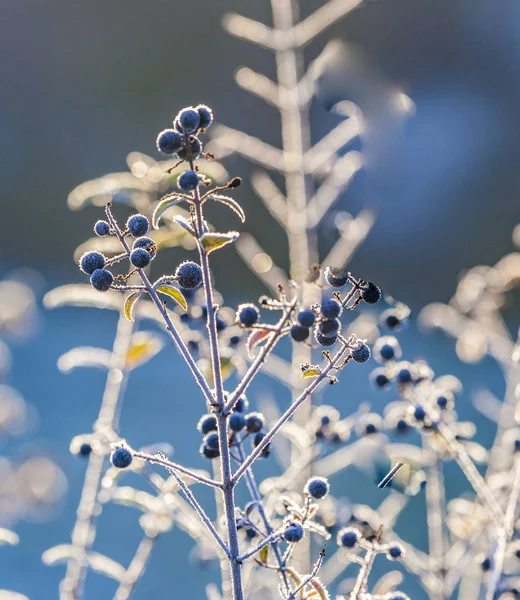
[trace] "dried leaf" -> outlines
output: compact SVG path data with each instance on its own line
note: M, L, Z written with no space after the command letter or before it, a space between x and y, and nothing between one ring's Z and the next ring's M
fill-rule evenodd
M136 291L131 293L125 298L124 307L124 312L125 316L129 321L133 322L134 320L133 313L133 309L142 292L140 291Z
M251 350L261 344L267 341L269 337L274 333L269 330L263 330L259 329L252 332L247 341L246 346L249 354L251 354Z
M112 353L105 349L93 347L76 347L61 356L58 360L57 365L59 370L63 373L67 373L77 367L87 367L110 368Z
M127 370L131 370L145 363L158 353L164 345L162 339L158 336L149 332L143 332L145 331L136 333L132 336L131 342L127 354L125 367Z
M244 223L246 218L245 214L242 208L233 198L226 196L218 194L213 194L209 197L214 200L221 203L225 204L229 208L238 215L242 223Z
M158 224L161 217L167 209L177 205L181 202L187 199L174 193L168 195L161 199L161 200L156 207L153 213L152 220L153 227L157 230L159 226Z
M319 376L321 372L319 368L315 366L311 366L302 372L301 378L304 379Z
M201 242L206 254L208 254L217 249L223 246L233 242L239 237L239 233L235 231L231 231L226 233L205 233L201 238Z
M156 291L172 298L185 310L187 310L188 306L186 301L182 293L176 288L171 285L166 285L162 284L155 288Z

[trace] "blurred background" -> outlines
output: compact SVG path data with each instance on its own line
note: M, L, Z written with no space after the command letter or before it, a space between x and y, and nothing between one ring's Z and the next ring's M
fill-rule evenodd
M182 106L202 102L212 106L218 121L280 144L279 114L235 86L232 71L244 64L273 78L275 66L271 53L230 37L221 28L222 15L233 10L270 24L270 6L267 1L222 3L197 0L182 2L121 0L81 2L26 0L0 2L0 175L3 228L0 238L0 276L28 281L35 295L36 318L30 339L7 338L14 363L8 380L38 412L22 442L0 438L2 453L24 459L36 446L54 460L69 482L57 506L37 525L28 513L15 528L22 540L18 547L1 549L0 585L38 599L55 598L64 569L43 567L40 553L54 544L68 542L86 464L67 452L71 436L88 431L97 414L105 373L82 370L65 377L56 370L56 358L75 345L112 346L116 315L93 310L63 309L46 313L39 306L43 292L59 284L84 281L71 256L77 245L91 235L92 225L101 216L99 208L72 213L66 206L67 195L76 185L109 172L126 170L125 155L136 149L157 158L155 138ZM486 0L384 0L367 2L305 50L311 61L330 39L342 40L344 47L325 73L311 115L314 140L318 139L338 121L327 109L342 98L358 103L372 132L359 145L368 162L339 203L353 214L370 207L378 214L373 230L355 257L350 269L411 306L414 311L429 302L449 300L460 272L476 264L492 264L511 249L511 232L520 218L520 168L520 5L513 0L492 3ZM193 415L186 415L193 427L201 412L196 389L169 346L133 377L123 412L122 433L136 445L166 440L176 447L176 459L192 461L199 440L177 420L175 402L164 403L166 394L181 395L194 395ZM175 590L202 597L204 583L218 577L218 570L190 571L185 545L192 542L177 530L162 539L135 598L156 597L175 579ZM436 335L424 337L411 328L401 337L407 358L427 356L436 371L457 373L466 385L466 398L485 381L498 397L503 391L500 376L486 361L480 370L458 364L451 343ZM138 539L133 511L108 507L101 521L98 547L126 564ZM266 244L278 265L287 266L287 246L281 231L246 184L237 195L249 218L245 227ZM214 262L218 286L230 306L256 297L264 290L231 250ZM414 114L396 129L387 120L384 91L401 90L414 102ZM385 400L365 386L369 367L349 375L349 397L369 400L379 411ZM369 503L375 492L372 480L354 475L338 483L346 496ZM110 597L114 584L95 575L88 578L87 597ZM489 441L493 432L466 401L460 413L482 425L481 442ZM414 500L401 534L419 535L409 526L422 512L421 499ZM246 179L252 167L236 157L224 163L229 171ZM179 264L181 251L167 252L162 264ZM346 391L338 386L329 398L340 407ZM302 1L304 15L320 5L317 0ZM518 321L518 307L508 312L512 324ZM261 378L257 392L271 384ZM457 493L457 471L450 479Z

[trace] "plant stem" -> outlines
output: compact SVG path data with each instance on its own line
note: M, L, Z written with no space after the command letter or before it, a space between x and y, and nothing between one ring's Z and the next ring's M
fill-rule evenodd
M208 486L218 488L222 488L222 483L213 480L203 476L192 470L183 466L160 457L156 455L152 455L141 452L132 451L133 456L151 463L155 463L188 476L195 481Z

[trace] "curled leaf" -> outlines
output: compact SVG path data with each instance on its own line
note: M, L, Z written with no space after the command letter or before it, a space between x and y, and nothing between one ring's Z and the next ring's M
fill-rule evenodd
M133 369L145 363L158 353L164 345L162 339L158 336L149 332L142 331L134 334L132 337L130 345L127 354L125 368L129 370Z
M302 379L306 379L306 378L319 376L321 372L319 368L315 366L310 366L310 367L304 370L301 377Z
M182 293L176 288L171 285L167 284L161 284L154 289L160 293L168 296L172 298L185 310L187 310L188 306L186 301Z
M105 349L93 347L76 347L61 356L58 360L57 365L59 370L63 373L67 373L78 367L87 367L110 368L112 353Z
M205 233L201 238L201 242L206 254L208 254L217 249L223 246L233 242L239 237L239 233L235 231L231 231L226 233Z
M141 294L141 291L136 291L129 294L126 298L124 304L124 312L125 316L129 321L133 322L134 320L133 313L133 309L135 305Z
M251 350L261 344L267 341L269 337L274 333L270 330L263 330L259 329L254 331L249 337L246 344L247 348L249 354L251 354Z
M178 204L187 199L183 197L176 194L170 194L161 199L161 200L157 205L153 213L152 220L153 228L158 229L158 224L160 219L166 210Z
M245 214L241 206L232 198L224 195L217 194L213 194L209 197L214 200L221 203L225 204L229 208L238 215L242 223L246 222L245 221Z
M196 233L195 231L187 219L179 215L176 215L173 220L179 225L185 229L185 230L193 236L196 237Z

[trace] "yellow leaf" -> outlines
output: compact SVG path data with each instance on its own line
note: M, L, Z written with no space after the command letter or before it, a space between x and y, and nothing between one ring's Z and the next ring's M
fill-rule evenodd
M320 375L320 371L318 367L312 366L302 372L302 374L301 378L304 379L311 377L315 377Z
M140 290L129 294L126 298L124 304L124 313L126 318L130 321L134 322L133 313L133 308L141 294Z
M163 343L158 336L149 332L138 332L132 336L131 342L127 353L125 366L126 370L131 370L145 363L158 353L163 348Z
M182 293L176 288L170 285L161 285L156 288L156 291L172 298L185 310L187 310L188 306L186 301Z
M223 246L233 242L239 237L239 233L235 231L231 231L226 233L205 233L201 238L201 242L206 254L208 254L217 249Z
M264 547L259 550L258 555L259 561L264 564L266 564L268 560L269 546L270 545L265 545Z

